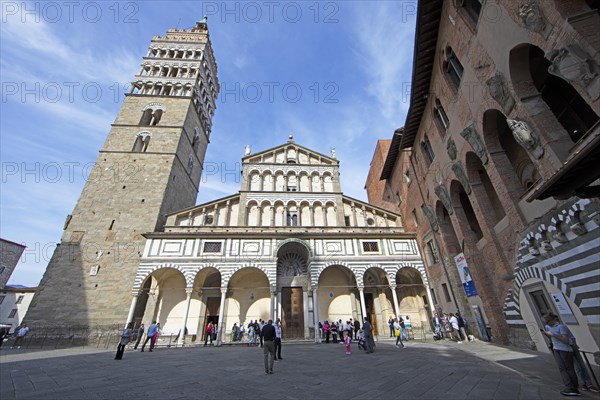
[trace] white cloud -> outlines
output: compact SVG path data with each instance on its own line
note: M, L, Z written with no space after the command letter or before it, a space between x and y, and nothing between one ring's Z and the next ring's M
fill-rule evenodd
M375 97L378 101L382 116L398 126L402 125L409 105L407 100L410 89L415 23L414 25L414 16L402 14L407 11L401 2L391 2L381 1L371 3L370 12L358 16L356 32L359 46L354 49L362 62L361 64L370 77L370 81L367 86L369 94ZM398 22L406 19L405 23Z

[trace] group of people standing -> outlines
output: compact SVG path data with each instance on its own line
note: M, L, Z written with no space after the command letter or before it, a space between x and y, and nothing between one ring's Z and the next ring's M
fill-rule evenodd
M435 331L434 335L442 339L447 339L454 340L458 343L463 343L461 342L468 339L468 334L467 332L468 324L465 318L461 316L459 312L446 314L445 312L440 316L436 311L433 318L433 323L435 327Z
M344 342L344 333L351 339L357 340L359 331L361 327L359 321L351 318L344 323L342 319L336 322L334 321L330 323L327 319L323 323L319 322L319 333L322 340L325 336L325 343L329 343L331 336L333 343Z

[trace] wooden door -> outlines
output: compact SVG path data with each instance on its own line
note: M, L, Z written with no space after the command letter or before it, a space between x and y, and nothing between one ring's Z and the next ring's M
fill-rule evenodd
M284 287L282 290L282 337L289 338L304 338L304 315L303 292L301 287Z
M205 329L209 322L214 322L212 323L219 324L220 301L220 297L208 297L206 300L206 305L207 303L205 314L204 323L202 327L202 340L205 340L206 332L205 334Z
M372 326L372 332L374 336L378 336L380 334L378 333L377 316L375 310L374 302L374 298L372 293L365 293L365 303L367 315Z

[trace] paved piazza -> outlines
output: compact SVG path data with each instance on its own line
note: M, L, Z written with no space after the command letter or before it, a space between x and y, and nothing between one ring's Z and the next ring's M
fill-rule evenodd
M160 348L151 353L127 350L122 361L114 361L114 351L85 348L46 350L2 348L0 357L1 399L216 399L405 399L558 399L561 387L559 374L549 355L518 350L481 343L421 343L409 342L404 350L395 349L392 341L382 340L377 345L375 353L369 355L357 350L354 343L352 356L345 356L344 347L338 344L283 344L282 361L276 362L273 375L265 375L261 348L240 346L177 348ZM582 398L598 398L597 394L585 392Z

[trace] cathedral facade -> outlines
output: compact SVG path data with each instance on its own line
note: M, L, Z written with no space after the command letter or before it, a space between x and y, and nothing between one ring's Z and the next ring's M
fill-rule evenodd
M334 154L327 156L299 145L290 137L289 142L252 155L248 147L242 161L242 179L240 191L236 194L169 214L163 229L144 235L147 239L132 288L133 299L127 320L136 323L158 321L166 334L182 332L201 336L207 322L217 322L221 341L228 341L230 328L236 323L246 325L251 321L281 318L285 338L313 339L318 322L370 318L378 334L388 335L387 319L393 315L407 315L414 325L429 328L428 283L414 236L405 232L399 215L343 195L339 181L339 163Z

